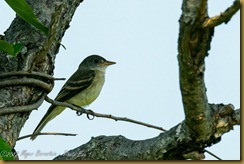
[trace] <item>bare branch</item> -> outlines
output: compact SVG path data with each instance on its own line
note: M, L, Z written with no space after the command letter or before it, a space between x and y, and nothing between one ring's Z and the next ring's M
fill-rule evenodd
M167 131L161 127L160 127L153 125L149 124L139 121L134 120L129 118L123 117L119 117L113 116L109 114L104 114L96 113L90 110L87 110L83 108L79 107L76 106L65 102L61 102L54 100L50 99L47 95L45 99L45 100L50 103L54 105L60 106L64 106L69 108L78 112L84 113L88 115L94 115L92 116L107 118L112 119L116 121L125 121L130 122L141 125L151 128L157 129L163 131Z
M213 120L211 110L209 110L208 100L206 92L206 87L204 79L205 67L205 58L208 54L213 33L212 29L201 29L202 24L202 20L207 16L206 0L200 1L194 1L184 0L182 6L182 14L179 21L180 23L180 32L178 42L178 57L179 67L180 87L185 116L186 124L189 128L189 132L193 135L199 140L206 140L213 132Z
M104 136L92 137L90 141L76 148L69 151L62 155L57 156L54 160L176 160L191 159L195 160L204 159L204 152L206 152L218 159L220 158L204 149L220 141L221 137L220 135L218 136L214 135L206 140L202 141L196 141L196 139L188 132L188 128L184 119L184 121L173 127L169 130L165 132L160 134L156 137L148 139L142 140L131 140L124 137L120 135L118 136ZM226 128L222 129L222 135L232 129L231 121L231 116L234 112L233 106L230 104L225 105L223 104L210 104L210 110L212 110L214 122L219 122L224 119L230 123ZM215 124L215 129L220 125Z
M53 83L52 85L42 81L38 79L23 77L24 78L14 79L10 79L1 81L0 86L0 88L11 86L28 85L32 85L37 86L41 88L47 90L45 91L49 92L52 90L53 86ZM29 105L17 106L13 107L9 107L3 108L5 106L4 104L0 104L0 115L8 114L9 113L28 112L32 110L37 109L42 103L46 95L46 92L36 103ZM11 72L1 73L0 76L1 79L8 77L17 76L27 76L31 77L36 76L50 80L54 81L55 80L65 80L65 78L55 78L52 76L44 73L38 72L34 72L18 71L15 71Z
M203 150L212 156L219 160L223 160L222 159L218 157L218 156L207 150Z
M50 92L52 90L53 86L53 84L49 84L38 79L31 78L25 77L21 77L23 78L15 79L10 79L1 81L0 86L0 88L11 86L28 85L34 85L46 90L48 92ZM1 108L0 115L8 114L8 113L27 112L36 109L41 105L46 95L47 94L43 94L43 95L36 103L29 105L18 106L12 107L2 108L6 105L2 104L0 104L0 110ZM14 76L27 76L31 77L36 76L50 80L54 81L55 80L65 80L65 78L55 78L50 75L44 73L38 72L34 72L18 71L15 71L11 72L1 73L0 76L1 79Z
M54 105L59 106L64 106L69 108L78 112L85 113L86 110L84 108L80 107L78 107L74 105L64 102L60 102L52 99L47 96L45 97L45 101L46 101Z
M32 72L22 71L14 71L12 72L5 72L0 74L0 78L2 79L3 78L14 76L28 76L32 77L33 76L37 76L43 78L45 78L49 80L65 80L65 78L55 78L52 76L48 74L39 72L31 71Z
M12 86L27 85L32 85L37 86L45 90L49 93L52 90L53 86L44 82L43 81L31 78L20 78L22 79L17 79L5 80L0 83L0 88L6 87L8 86Z
M47 132L43 133L39 133L35 134L35 136L42 135L56 135L71 136L75 136L78 134L66 133L60 133L50 132ZM27 138L31 137L34 135L32 134L28 134L30 135L26 135L18 138L17 141Z
M43 93L43 94L39 100L35 103L30 105L17 106L11 107L1 108L0 106L1 111L0 109L0 115L3 115L11 113L27 112L29 112L33 110L38 108L43 102L46 95L46 93Z
M203 23L203 27L206 28L212 28L219 25L223 23L226 23L227 24L235 13L240 9L240 0L235 0L232 5L233 6L231 6L224 11L224 12L219 15L212 17L208 19Z
M157 129L163 131L168 131L166 130L161 127L153 125L138 121L128 118L124 117L118 117L108 114L103 114L92 112L94 113L90 112L87 112L87 114L89 114L93 115L97 117L109 118L114 120L117 121L125 121L141 125L151 128Z

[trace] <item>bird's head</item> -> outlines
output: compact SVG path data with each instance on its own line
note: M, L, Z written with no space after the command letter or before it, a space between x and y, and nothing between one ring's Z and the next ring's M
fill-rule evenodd
M83 68L85 67L90 69L93 70L105 71L107 67L111 65L116 64L116 62L106 60L106 59L98 55L92 55L87 57L82 61L82 62L79 67L79 68Z

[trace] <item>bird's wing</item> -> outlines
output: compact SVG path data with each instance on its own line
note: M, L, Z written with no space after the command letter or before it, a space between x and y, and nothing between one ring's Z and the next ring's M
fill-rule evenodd
M57 106L51 105L46 113L39 123L35 129L33 133L33 137L32 135L31 140L33 140L37 137L36 135L41 132L41 131L48 122L50 121L62 112L64 112L62 111L66 108L62 106Z
M95 76L95 71L91 70L85 70L81 71L77 70L67 81L62 88L55 99L55 100L63 102L69 99L79 93L91 86L92 83Z
M61 90L58 94L55 100L63 102L69 99L90 86L92 85L93 79L95 76L95 71L89 70L82 70L84 71L77 70L67 81L64 85ZM65 108L66 107L60 106L51 105L46 113L42 119L39 123L35 130L34 129L33 135L31 138L33 141L36 137L36 135L34 134L40 133L40 132L48 122L54 118L62 112Z

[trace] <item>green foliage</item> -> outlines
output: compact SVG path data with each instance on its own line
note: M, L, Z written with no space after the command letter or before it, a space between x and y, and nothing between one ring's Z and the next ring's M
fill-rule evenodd
M1 40L0 41L0 51L2 51L14 56L15 56L20 52L23 47L24 46L20 43L15 44L11 44L5 41Z
M48 35L49 29L44 25L40 22L39 22L32 9L26 2L25 0L5 0L12 9L24 20L35 27L41 31L46 35Z
M25 0L5 0L8 5L24 20L38 29L48 36L49 30L47 27L40 22L39 22L32 9L26 2ZM13 56L15 56L20 52L23 47L24 46L20 43L15 44L11 44L5 41L1 40L0 41L0 51L1 51L5 52Z
M6 143L1 137L0 140L0 160L14 160L14 157L10 147L8 144L9 143Z

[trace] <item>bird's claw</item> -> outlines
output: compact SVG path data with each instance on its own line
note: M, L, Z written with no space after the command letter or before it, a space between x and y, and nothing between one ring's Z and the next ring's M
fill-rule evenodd
M90 113L87 113L87 117L89 120L93 120L94 119L94 112L93 111L89 109L90 110L86 110ZM92 115L93 117L90 118L90 115Z
M77 116L80 116L84 113L80 111L76 111Z
M80 109L79 111L76 111L77 116L80 116L84 113L85 109L81 107L74 104L71 105L73 105Z

